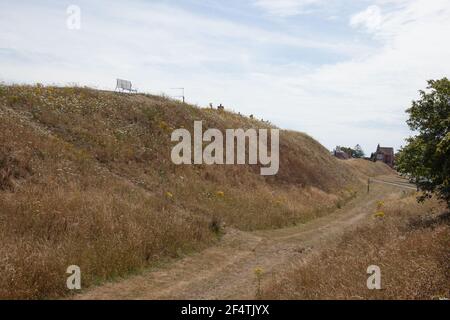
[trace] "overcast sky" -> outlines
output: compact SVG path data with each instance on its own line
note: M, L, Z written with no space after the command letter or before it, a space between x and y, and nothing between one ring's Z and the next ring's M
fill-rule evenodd
M229 0L223 1L207 0L47 1L0 0L0 81L8 83L37 83L65 85L72 83L114 90L116 78L130 79L140 91L176 95L175 87L185 87L188 102L204 106L211 102L246 114L269 120L280 127L308 133L330 149L337 145L355 146L358 142L369 155L378 143L398 148L409 134L404 111L426 85L426 80L450 76L450 0L334 0ZM80 29L67 28L68 8L72 4L81 9Z

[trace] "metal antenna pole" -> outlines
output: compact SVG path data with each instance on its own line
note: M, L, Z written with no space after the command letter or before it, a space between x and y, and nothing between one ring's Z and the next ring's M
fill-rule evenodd
M184 104L185 102L185 89L184 87L180 87L178 88L171 88L171 90L180 90L182 91L182 95L180 96L175 96L175 97L179 98L181 97Z

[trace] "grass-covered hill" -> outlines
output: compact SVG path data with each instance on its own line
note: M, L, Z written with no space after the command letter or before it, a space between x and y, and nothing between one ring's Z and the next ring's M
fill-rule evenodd
M386 166L362 160L348 162L337 160L319 143L305 134L291 131L280 131L280 168L277 176L260 176L258 165L174 165L169 155L174 144L169 140L172 130L178 128L192 129L195 120L203 120L203 128L271 128L269 124L245 117L235 113L188 105L162 97L141 94L129 95L76 87L10 86L0 85L0 274L0 298L32 298L55 297L66 294L66 267L75 263L81 267L84 287L131 272L171 257L175 257L211 244L218 239L223 225L243 230L275 228L301 223L327 213L355 195L366 175L386 174L390 171Z

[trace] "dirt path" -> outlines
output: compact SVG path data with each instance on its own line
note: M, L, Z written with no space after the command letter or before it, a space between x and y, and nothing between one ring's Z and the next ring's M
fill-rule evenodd
M320 252L321 248L325 248L331 241L335 241L344 231L361 223L373 214L378 200L398 197L404 192L412 191L402 187L404 182L393 176L381 178L385 183L372 184L370 194L361 189L360 195L335 212L302 225L282 229L253 232L243 232L229 228L219 244L197 253L173 262L161 267L130 278L91 289L75 297L77 299L251 299L255 298L256 287L254 269L259 266L264 272L263 281L269 278L287 265L293 260L306 259L313 253Z

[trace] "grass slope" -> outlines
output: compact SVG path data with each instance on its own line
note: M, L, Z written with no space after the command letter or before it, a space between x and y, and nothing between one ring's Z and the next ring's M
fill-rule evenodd
M266 285L261 296L262 299L430 299L448 298L450 294L450 277L449 272L450 262L450 214L443 203L439 203L436 199L428 200L423 204L417 203L415 195L379 203L379 212L374 214L372 219L362 226L346 232L341 241L314 257L306 264L301 261L294 263L291 268ZM368 290L366 284L368 276L366 272L368 266L376 264L381 270L381 285L383 290Z
M0 86L0 273L0 298L50 298L67 294L65 283L67 266L74 264L81 266L84 287L126 274L169 257L175 257L210 244L217 239L223 224L244 230L281 227L307 221L328 212L354 195L365 174L384 174L390 169L364 161L355 161L357 167L336 159L320 144L305 134L289 131L280 131L280 171L275 177L261 177L257 165L195 166L175 166L170 159L171 144L170 135L173 129L182 127L192 130L194 120L203 120L203 128L270 128L269 124L228 112L197 107L156 96L119 94L84 88L38 86Z

